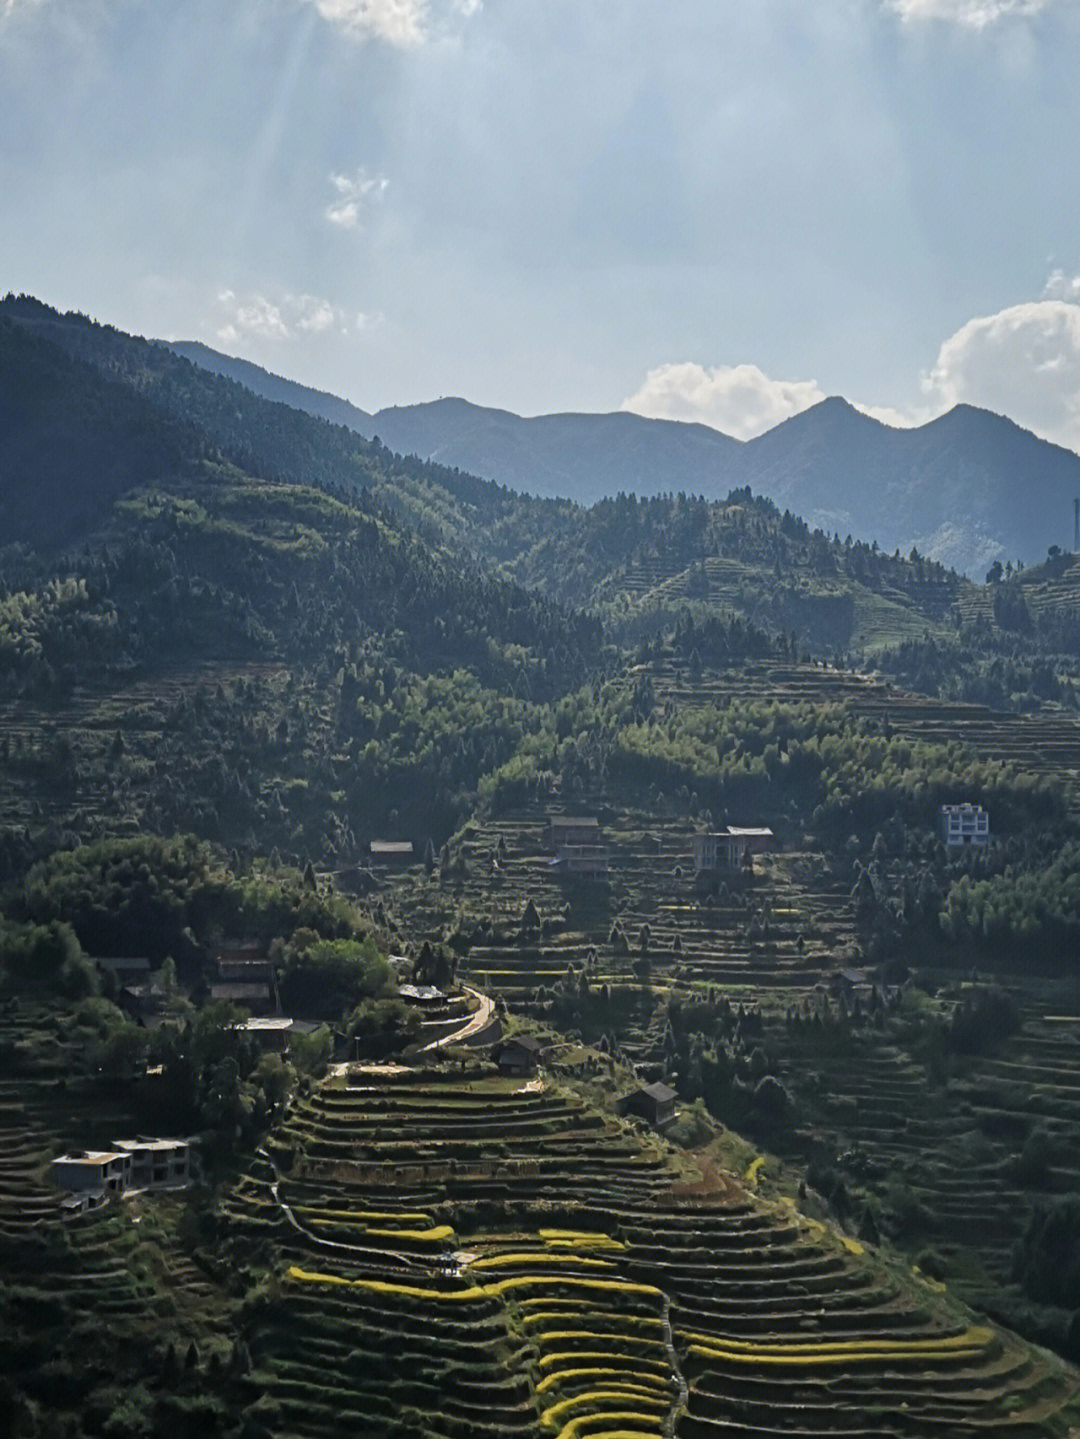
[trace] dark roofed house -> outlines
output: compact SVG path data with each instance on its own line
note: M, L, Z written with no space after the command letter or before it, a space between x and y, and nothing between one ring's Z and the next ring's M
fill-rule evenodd
M169 996L165 988L156 983L149 983L126 985L120 990L117 1003L136 1019L143 1022L160 1015Z
M137 985L148 980L151 972L151 961L147 958L97 957L93 962L100 972L113 974L121 987L132 984Z
M210 1002L224 1002L237 1005L245 1009L252 1015L269 1015L275 1007L270 987L267 983L241 982L216 984L210 987Z
M565 846L597 845L601 836L598 820L594 817L550 814L544 832L544 847L553 853Z
M493 1051L493 1057L501 1073L517 1075L535 1072L538 1066L541 1050L541 1043L532 1035L518 1035L504 1041Z
M371 863L385 866L406 867L413 862L414 848L411 841L394 841L377 839L371 841L369 848Z
M655 1126L662 1126L674 1118L677 1093L662 1083L651 1083L643 1086L622 1099L618 1108L624 1114L633 1114L645 1119Z
M258 983L269 984L273 978L272 965L268 959L219 960L217 964L218 981L225 984L250 983Z

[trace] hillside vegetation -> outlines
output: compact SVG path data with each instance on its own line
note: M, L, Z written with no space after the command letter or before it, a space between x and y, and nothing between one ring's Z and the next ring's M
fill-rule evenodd
M0 1427L19 1439L300 1439L370 1432L415 1439L747 1436L800 1430L888 1439L956 1434L1065 1435L1077 1422L1074 1372L1034 1344L1080 1356L1080 1167L1076 1164L1080 799L1075 562L1061 553L973 584L932 560L829 534L740 486L721 499L618 493L589 507L531 497L390 449L193 365L170 350L18 298L0 305L4 526L0 551L0 1312ZM198 1135L190 1189L62 1210L48 1159L139 1133ZM544 842L548 813L597 821L598 873L567 873ZM762 845L719 874L694 874L694 834L731 825L756 830ZM989 811L991 844L954 851L941 841L939 806L968 801ZM631 1096L642 1083L670 1086L678 1112L654 1128ZM539 1068L499 1069L497 1041L532 1038ZM236 983L237 954L256 954L265 994Z

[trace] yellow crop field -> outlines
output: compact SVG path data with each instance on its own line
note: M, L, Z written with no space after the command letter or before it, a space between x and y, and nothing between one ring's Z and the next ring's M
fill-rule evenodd
M499 1255L490 1255L473 1261L469 1267L476 1270L533 1265L549 1266L563 1264L610 1269L612 1265L606 1260L566 1253L541 1251Z
M668 1400L632 1385L614 1386L609 1388L587 1391L561 1401L543 1412L541 1416L542 1423L554 1427L562 1417L571 1411L586 1406L593 1406L611 1402L633 1402L665 1410L669 1407ZM613 1418L630 1418L634 1415L625 1414L609 1416ZM579 1423L585 1422L587 1416L580 1416Z
M581 1367L558 1371L544 1377L536 1386L536 1393L541 1394L564 1381L587 1378L615 1382L627 1372L616 1368L599 1366L595 1367ZM633 1389L650 1386L662 1389L667 1388L667 1380L651 1375L638 1375L632 1377L629 1387ZM580 1356L584 1358L591 1356Z
M516 1288L543 1284L564 1285L613 1292L642 1294L660 1298L662 1292L654 1286L617 1280L599 1280L570 1276L514 1276L486 1285L480 1284L461 1290L441 1291L378 1280L360 1278L352 1280L339 1276L306 1271L296 1266L290 1266L286 1273L288 1280L304 1284L327 1284L407 1297L440 1301L458 1301L499 1296Z

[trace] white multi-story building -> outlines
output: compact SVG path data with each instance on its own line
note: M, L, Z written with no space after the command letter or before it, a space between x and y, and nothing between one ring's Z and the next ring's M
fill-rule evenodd
M984 846L989 843L990 834L988 813L982 806L969 803L942 805L940 813L941 832L945 845L951 847L975 845Z

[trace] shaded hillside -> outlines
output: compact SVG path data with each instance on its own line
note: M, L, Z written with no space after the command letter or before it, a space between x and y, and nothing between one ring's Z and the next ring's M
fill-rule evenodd
M585 509L571 501L536 498L427 460L395 457L385 445L256 393L236 381L192 364L163 345L140 340L76 315L62 315L29 298L9 298L0 308L43 341L58 343L172 418L197 427L205 443L248 473L329 486L343 496L362 488L409 522L422 537L561 601L600 610L615 623L617 638L654 632L688 604L699 612L739 613L766 628L791 632L814 649L858 653L940 628L956 595L957 580L920 561L888 560L869 545L842 546L744 490L708 505L679 494L636 502L630 485L617 482L621 496ZM594 417L576 416L575 438L560 442L564 469L580 451L596 453ZM615 455L634 450L634 439L658 434L655 423L617 414L609 427L627 443ZM669 429L698 450L716 434L701 427L672 425ZM278 383L264 372L243 373L265 391ZM304 392L285 386L296 402L304 402Z
M168 348L200 368L233 380L265 399L284 404L335 424L343 425L366 437L374 434L372 416L341 398L278 376L248 361L222 354L198 341L168 342Z
M1059 675L1075 673L1076 626L1056 612L1069 601L1068 586L1043 586L1031 624L1009 595L971 586L920 552L903 559L859 538L842 542L742 486L711 502L681 492L638 499L626 490L586 508L568 500L538 498L427 460L397 457L381 442L252 391L247 385L194 365L170 349L47 307L32 299L8 297L0 313L18 321L25 354L55 377L34 394L53 394L53 416L35 455L29 502L33 512L36 492L65 497L45 514L9 531L40 543L71 542L100 519L99 509L138 472L157 479L179 455L220 457L247 475L318 484L344 500L362 490L382 510L393 510L425 541L486 572L603 616L613 642L636 644L672 627L683 613L726 626L735 615L770 634L794 634L803 651L876 658L908 683L939 693L1019 707L1072 696ZM835 401L822 405L743 448L776 466L769 483L814 498L834 453L854 448L862 468L878 477L859 502L871 513L874 493L886 490L892 443L927 449L929 435L952 436L969 420L978 432L986 420L1020 448L1039 444L1005 420L961 410L921 432L895 432ZM71 382L70 355L87 360L78 389L111 417L105 467L80 464L75 483L72 456L95 456L98 439L56 445L55 434L68 434L78 407L63 405L63 387ZM300 403L314 403L302 388L242 365L245 380ZM623 436L658 433L651 423L629 415L610 417ZM63 346L67 370L27 346L30 334L41 347ZM37 408L28 405L12 433L32 433ZM713 432L673 426L696 444ZM781 466L785 451L799 460L794 480ZM576 416L573 425L586 437L595 417ZM458 417L490 414L453 402ZM166 447L158 458L145 452L151 442ZM515 416L500 417L513 431Z
M137 483L159 480L174 474L202 448L188 423L165 416L132 390L110 382L50 346L43 345L22 328L0 319L0 541L48 547L76 540L102 521L115 499Z

